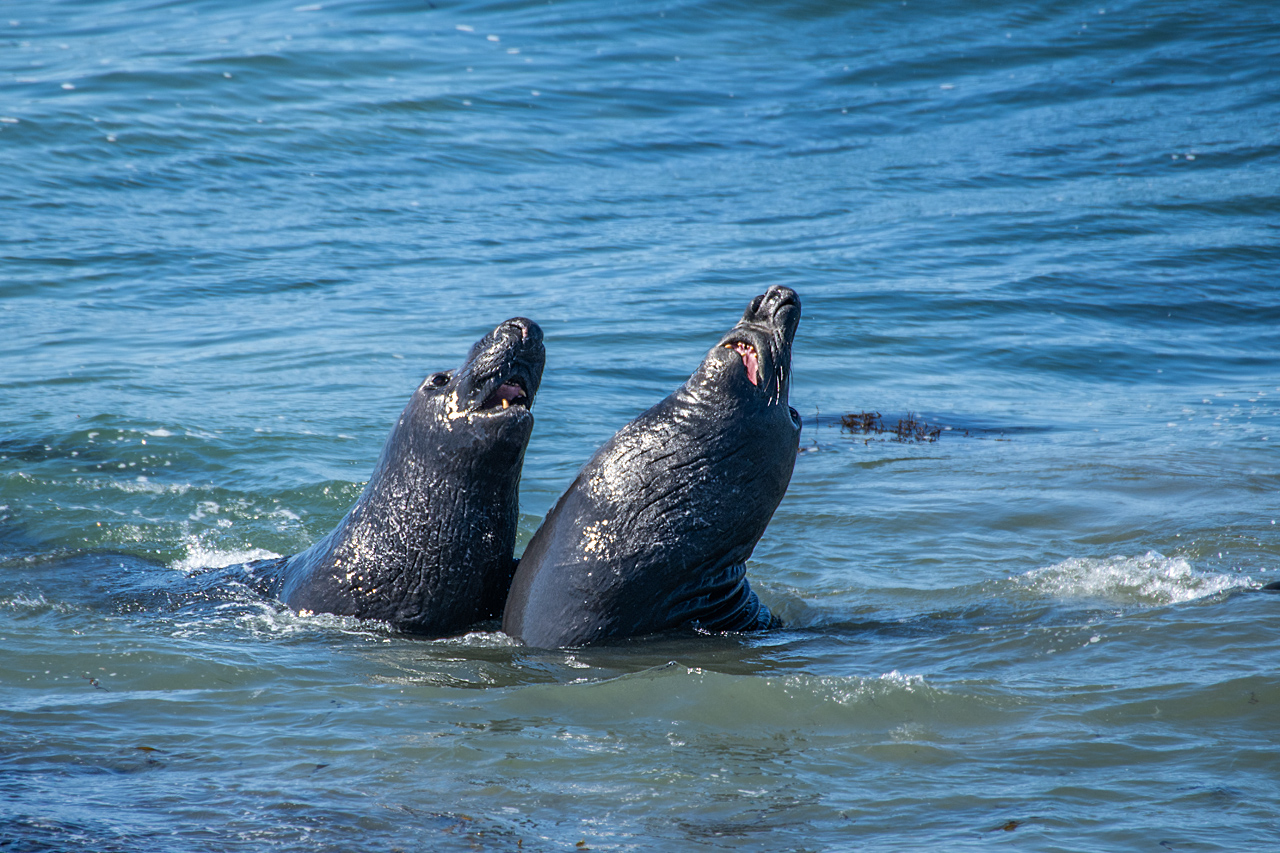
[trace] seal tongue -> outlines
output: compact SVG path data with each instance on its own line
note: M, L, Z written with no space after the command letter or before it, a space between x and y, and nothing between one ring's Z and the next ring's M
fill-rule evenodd
M733 348L741 357L747 373L747 377L752 384L758 386L759 373L758 356L756 350L748 344L742 343L736 343Z
M504 383L497 388L484 402L484 407L496 406L500 403L503 409L508 408L511 402L524 396L524 391L518 384L512 383Z

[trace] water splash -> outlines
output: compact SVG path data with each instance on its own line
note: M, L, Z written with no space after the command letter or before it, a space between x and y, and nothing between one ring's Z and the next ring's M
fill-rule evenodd
M1159 606L1196 600L1229 590L1254 586L1253 582L1245 576L1207 573L1195 570L1185 558L1164 556L1153 550L1136 557L1114 556L1106 559L1074 558L1030 572L1013 580L1020 585L1035 592L1057 598L1074 599L1083 598L1102 599L1122 604Z
M271 602L259 601L248 605L228 606L225 611L231 615L238 629L253 635L276 638L288 636L313 636L321 638L338 634L367 641L388 642L390 628L385 622L324 613L316 614L298 614L281 605Z
M200 536L189 534L183 538L188 555L171 563L169 567L188 575L209 568L220 568L250 561L276 558L283 555L265 549L257 548L226 548L208 545Z
M0 598L0 607L7 608L21 615L39 615L49 612L65 613L73 610L68 604L49 601L43 593L35 593L21 592L11 597Z

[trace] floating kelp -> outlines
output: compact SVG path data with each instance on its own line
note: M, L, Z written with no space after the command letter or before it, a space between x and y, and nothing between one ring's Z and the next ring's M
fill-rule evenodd
M909 412L903 417L899 418L893 426L886 426L882 415L878 412L864 412L844 414L841 418L842 430L869 435L889 435L890 440L902 442L936 442L944 429L940 426L932 425L917 419L914 413Z

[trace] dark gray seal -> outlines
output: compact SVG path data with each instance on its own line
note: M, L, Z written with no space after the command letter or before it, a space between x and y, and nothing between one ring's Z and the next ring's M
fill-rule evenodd
M740 322L725 335L681 388L628 424L595 453L540 526L520 560L504 610L503 631L531 645L546 648L587 645L686 627L713 632L761 630L775 623L746 581L745 564L787 490L796 457L801 426L799 416L788 404L791 346L800 315L800 301L791 289L776 286L752 300Z
M436 636L456 633L500 613L514 567L513 555L518 519L518 491L523 459L534 421L530 409L540 382L545 356L541 329L529 319L507 320L475 344L459 370L431 374L415 392L389 436L369 482L350 511L326 537L297 555L251 568L260 586L297 612L338 614L385 621L400 631Z

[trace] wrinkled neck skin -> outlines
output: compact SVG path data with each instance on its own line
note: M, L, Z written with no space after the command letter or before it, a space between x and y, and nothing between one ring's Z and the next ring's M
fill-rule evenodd
M773 621L745 580L745 563L786 492L796 457L801 426L787 403L790 343L799 306L788 327L745 320L724 336L682 387L622 429L593 456L544 522L524 553L504 611L504 631L539 647L576 646L689 627L712 631L764 629ZM746 342L755 352L744 357L734 345ZM751 382L745 365L754 358L756 382Z
M372 476L356 503L330 534L306 550L282 562L272 591L297 612L338 614L385 621L400 631L438 636L460 632L481 620L499 615L514 568L513 552L518 520L518 489L525 450L534 421L528 409L540 380L543 362L541 333L533 323L509 321L475 346L461 370L429 376L407 405L386 442Z

